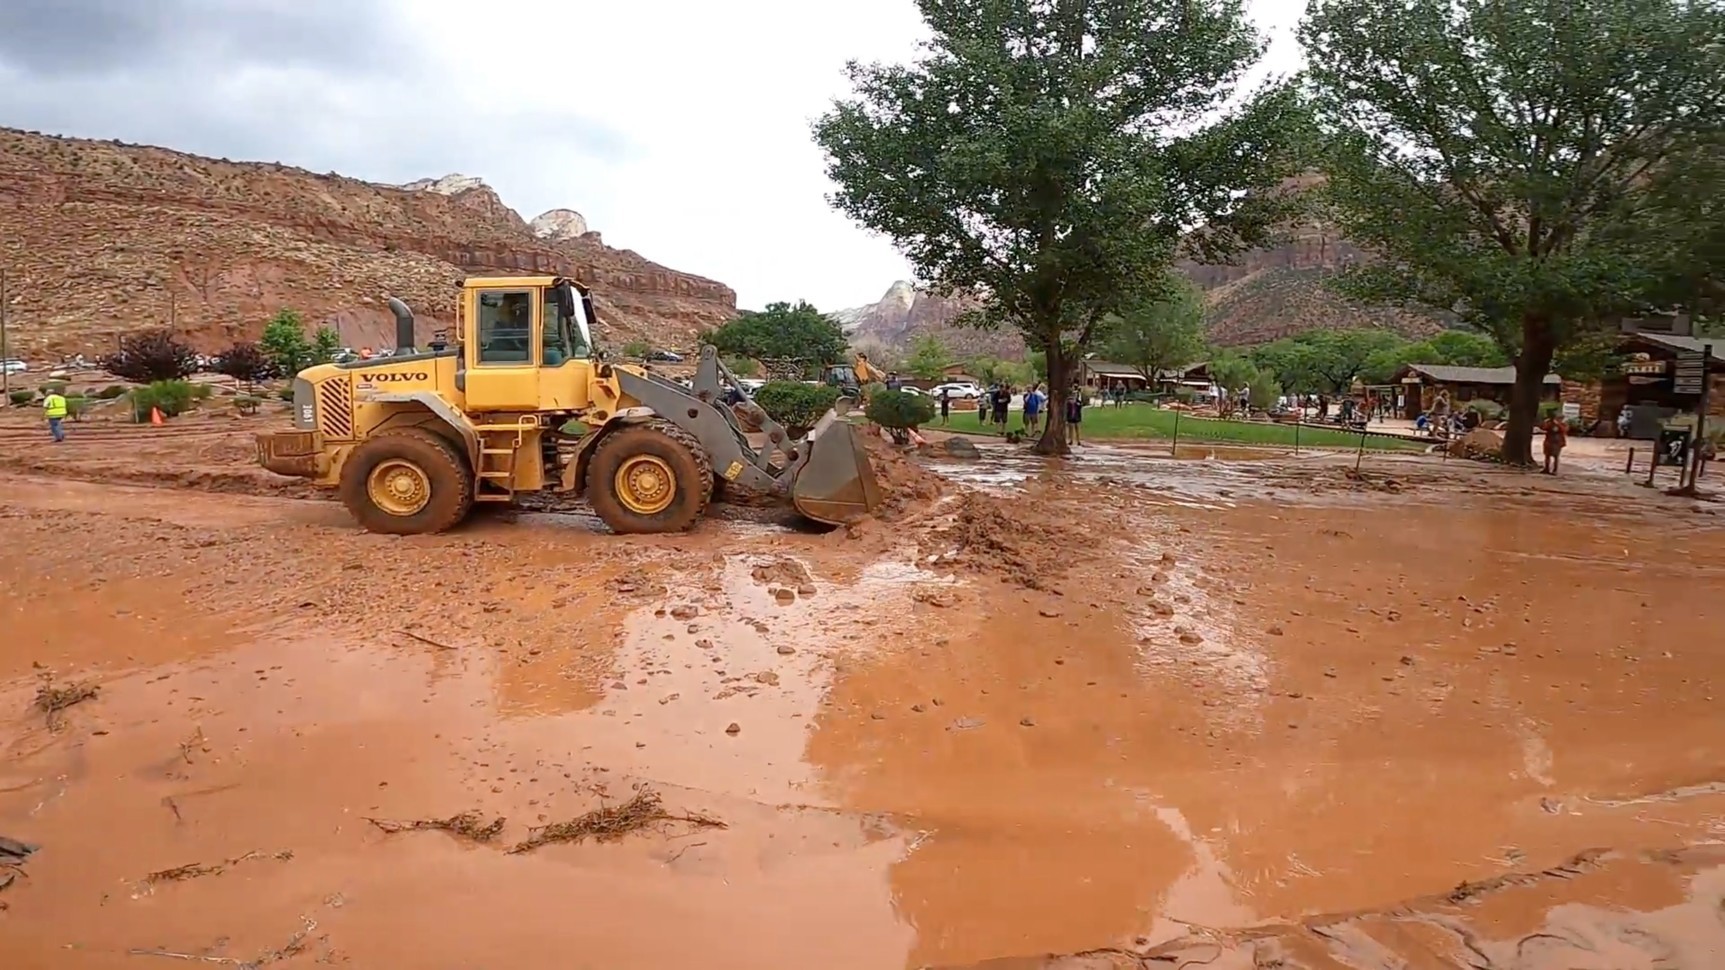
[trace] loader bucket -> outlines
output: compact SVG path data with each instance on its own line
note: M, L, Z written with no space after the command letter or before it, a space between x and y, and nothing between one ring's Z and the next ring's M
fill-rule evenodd
M793 506L806 517L827 524L842 525L856 520L874 511L881 504L882 494L871 463L855 429L830 410L804 438L802 447L809 450L807 459L792 482L791 495Z

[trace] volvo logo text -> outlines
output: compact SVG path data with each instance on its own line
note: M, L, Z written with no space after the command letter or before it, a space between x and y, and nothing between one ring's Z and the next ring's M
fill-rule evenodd
M364 382L421 382L430 380L429 372L412 372L410 373L389 373L366 375Z

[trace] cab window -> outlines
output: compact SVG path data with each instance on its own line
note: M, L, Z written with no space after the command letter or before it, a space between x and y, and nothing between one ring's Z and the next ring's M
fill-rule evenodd
M543 365L556 366L571 358L585 358L590 356L589 349L575 321L566 321L558 319L558 309L553 289L547 288L542 308L543 320Z
M482 364L526 364L531 362L532 314L534 293L530 290L494 290L477 293L477 363Z

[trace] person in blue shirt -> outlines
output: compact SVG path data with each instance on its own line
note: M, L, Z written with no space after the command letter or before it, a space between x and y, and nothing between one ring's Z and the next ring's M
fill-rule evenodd
M1044 398L1040 390L1040 385L1036 384L1024 395L1023 408L1023 417L1025 430L1029 433L1035 433L1039 427Z

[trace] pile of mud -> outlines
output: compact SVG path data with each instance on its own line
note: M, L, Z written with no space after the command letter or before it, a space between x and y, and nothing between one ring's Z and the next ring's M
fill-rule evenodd
M999 573L1003 580L1031 589L1044 590L1063 574L1083 550L1081 531L1053 517L1041 503L1016 502L979 492L966 492L953 503L950 520L924 534L921 545L930 565L970 573Z
M944 480L940 476L919 464L902 449L878 437L864 434L860 436L872 465L883 496L882 504L873 517L884 522L900 520L929 509L946 491Z
M1482 460L1495 460L1501 456L1503 441L1502 436L1492 431L1482 428L1477 428L1447 445L1450 456Z

